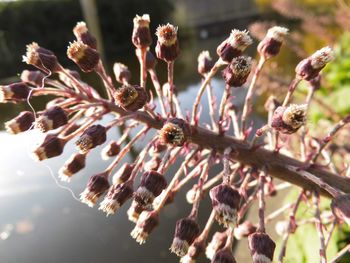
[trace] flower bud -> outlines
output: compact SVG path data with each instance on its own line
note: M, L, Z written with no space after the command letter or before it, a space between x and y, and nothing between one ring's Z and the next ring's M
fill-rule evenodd
M226 184L222 184L214 187L210 190L210 197L212 201L212 205L215 212L215 218L218 222L226 227L232 226L231 227L235 226L237 217L237 212L240 203L241 197L238 191L234 189L230 186Z
M279 107L275 110L272 118L271 127L285 134L291 134L296 132L301 126L305 124L306 120L306 113L307 105L305 104L300 105L294 104L292 104L287 107L281 106Z
M296 230L297 226L295 220L295 218L292 218L291 223L291 227L289 230L289 222L288 220L278 221L275 226L275 230L277 234L283 237L284 236L290 232L292 235Z
M321 85L321 76L319 73L317 76L308 81L310 85L315 91L320 89Z
M231 63L222 71L222 75L227 85L235 87L239 87L243 85L246 81L251 71L252 61L253 60L249 57L240 56L232 59Z
M234 230L234 235L237 240L240 240L247 237L251 234L255 232L257 229L258 228L249 221L244 221L243 223L237 226Z
M157 44L156 47L156 55L158 58L163 60L167 62L171 62L175 60L178 56L180 51L179 46L177 34L178 28L168 23L167 25L162 25L157 28L156 34L158 38Z
M266 59L270 58L277 55L284 40L284 38L288 33L289 30L286 28L278 26L273 26L275 27L270 28L267 33L265 37L258 45L257 49L260 55Z
M55 129L64 125L68 123L68 118L66 113L61 107L55 106L54 107L47 109L36 121L35 127L41 131L42 132L47 132L47 131Z
M124 163L119 169L113 177L112 182L113 180L113 184L121 184L126 182L130 177L133 170L135 166L134 164Z
M199 234L199 226L197 222L190 218L184 218L177 221L176 224L174 239L170 248L171 252L176 254L177 256L181 257L185 256L188 251L189 247L195 239Z
M87 186L85 190L80 194L80 198L81 202L86 204L90 207L93 207L96 203L98 198L102 196L109 188L110 186L108 180L108 173L106 172L102 172L102 173L91 176L87 184Z
M248 31L242 31L235 29L233 29L229 37L220 44L217 49L217 53L220 58L224 61L228 63L230 63L233 58L241 55L244 50L250 45L252 44L252 40L248 33Z
M345 221L349 226L350 224L350 195L341 195L334 198L331 203L331 208L333 213L337 219L341 221Z
M139 244L144 244L149 235L159 223L159 215L157 211L143 211L140 215L138 220L134 229L132 230L131 235Z
M236 261L233 256L232 252L233 251L229 248L224 247L216 252L211 262L212 263L236 263Z
M188 124L182 119L176 118L172 118L167 120L167 121L159 132L159 138L160 142L164 144L168 144L172 146L183 146L187 139L187 138L190 134L190 128Z
M28 97L31 89L23 82L16 82L18 83L13 83L8 85L2 86L0 86L0 103L9 102L16 102L23 101L27 100Z
M101 153L102 157L104 160L108 160L111 157L118 155L121 149L120 144L117 144L119 143L115 141L111 141L102 151Z
M47 74L49 74L60 71L61 67L58 62L57 58L52 51L46 49L39 46L37 43L34 42L28 45L27 44L27 49L26 54L23 58L23 62L34 66L41 70Z
M85 167L86 159L86 155L84 154L79 153L75 153L66 161L64 165L59 171L59 176L62 181L64 181L69 182L72 176L77 173Z
M82 153L84 153L102 144L106 141L106 129L104 126L97 124L98 125L93 125L87 128L76 142L76 144Z
M27 131L28 130L32 127L32 125L35 120L34 114L32 112L28 111L22 111L18 116L11 120L6 122L5 125L6 131L12 134L16 134Z
M114 63L113 67L113 71L116 79L119 83L124 84L130 83L129 82L131 78L131 73L127 66L121 63Z
M164 176L156 171L147 171L141 176L141 180L140 185L137 190L134 194L134 200L140 204L146 207L152 204L154 198L161 194L162 190L166 188L167 184L166 180L165 180Z
M67 56L77 64L83 72L90 72L94 70L98 64L100 59L99 53L94 49L92 48L80 41L74 41L74 42L70 44L67 50Z
M142 87L135 85L123 85L123 86L117 89L114 93L114 97L116 101L117 105L129 111L136 111L142 108L146 103L148 99L148 96L146 91Z
M253 263L271 263L273 259L274 251L276 246L274 241L265 233L259 232L255 232L248 237L248 243L250 252L252 257Z
M193 204L195 201L197 197L198 189L198 185L196 184L194 184L192 188L188 191L187 190L186 196L186 200L189 204ZM204 188L201 194L201 198L206 194L206 190L205 192Z
M41 71L37 71L23 70L20 77L23 82L30 84L37 87L42 87L43 85L43 81L45 76Z
M48 134L44 139L44 141L35 149L33 153L35 157L38 161L42 161L42 160L58 156L62 154L66 141L60 138L55 135Z
M187 254L180 259L180 263L195 263L197 258L205 251L206 244L206 240L200 236L196 238L190 246L187 252Z
M132 42L135 46L136 48L143 49L149 47L152 43L152 39L149 26L150 22L150 16L147 14L145 14L141 16L136 15L136 16L133 20L134 28L133 26L132 38Z
M333 50L329 47L325 47L317 51L309 57L301 61L297 66L295 70L297 77L298 77L305 80L310 80L318 76L319 72L324 68L326 64L334 59L334 55Z
M210 55L209 51L202 51L199 55L197 61L198 59L198 65L197 69L199 74L204 75L210 72L210 71L214 65L214 63Z
M211 260L212 260L217 252L225 246L227 239L227 233L225 232L216 232L213 236L206 249L206 257Z
M131 222L137 223L138 220L141 213L146 210L145 208L138 203L134 201L133 201L130 207L127 212L128 218Z
M97 41L95 37L89 32L85 22L78 22L76 26L73 28L73 32L78 41L80 41L87 45L91 48L93 49L97 49Z
M106 213L107 215L114 214L126 201L132 197L133 193L133 188L131 183L125 182L127 183L119 184L114 184L111 186L104 199L101 203L99 209Z

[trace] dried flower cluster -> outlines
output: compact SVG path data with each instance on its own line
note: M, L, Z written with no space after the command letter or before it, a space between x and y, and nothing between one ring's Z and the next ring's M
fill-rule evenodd
M248 32L235 29L217 48L218 60L214 61L207 50L198 56L198 73L204 78L194 102L191 120L185 119L174 89L173 67L180 50L177 27L170 24L158 26L155 56L167 64L168 80L165 86L159 83L156 70L156 59L150 49L153 40L150 30L150 16L135 16L132 38L140 64L140 83L131 83L131 73L127 66L120 63L114 65L115 80L107 75L97 49L96 40L89 32L85 22L79 22L73 30L76 40L69 45L67 55L84 72L95 72L101 77L109 98L103 98L88 84L81 80L78 73L64 68L52 52L34 43L28 45L24 61L40 71L23 71L21 81L0 87L0 101L5 103L29 101L34 96L53 95L57 97L48 103L47 108L34 114L27 110L5 124L7 130L15 134L35 128L47 135L33 152L39 161L61 155L67 142L74 139L77 149L59 171L59 177L64 181L74 180L74 175L86 167L86 155L108 142L101 151L102 158L113 160L105 170L91 176L80 196L82 202L93 208L99 201L99 209L109 215L115 213L132 198L131 205L127 213L130 220L136 224L130 235L140 244L144 244L160 222L160 214L164 206L173 202L181 188L193 179L197 180L187 196L192 209L176 222L173 242L169 242L170 250L181 258L180 262L194 262L202 252L213 262L236 262L232 251L233 241L247 239L253 263L272 262L275 252L275 243L266 232L264 224L276 215L265 216L265 199L285 187L286 183L276 184L272 177L279 178L302 187L299 198L281 211L290 212L290 218L277 225L284 242L277 258L282 263L289 235L298 230L299 223L295 216L301 202L309 203L312 195L316 201L308 207L314 210L320 236L321 248L320 257L326 260L326 247L322 225L350 221L349 181L342 172L345 163L334 163L330 157L328 146L337 132L349 122L350 118L343 119L322 140L309 136L306 128L307 112L315 92L319 86L319 73L333 58L332 48L325 47L300 62L296 69L295 80L291 83L284 101L279 102L270 97L267 109L269 118L265 126L252 128L248 123L252 109L257 79L266 61L278 55L289 30L283 27L272 27L257 47L260 59L253 70L253 59L243 54L253 41ZM154 129L158 130L144 146L136 159L131 163L123 163L124 156L130 151L131 147ZM210 81L223 66L222 76L226 84L219 106L211 91ZM205 90L208 91L209 112L211 119L210 128L200 127L200 100ZM208 194L211 198L212 210L206 224L202 227L198 223L198 213L203 197ZM310 87L307 99L300 104L292 103L294 92L301 81L306 81ZM244 89L247 82L248 87L242 112L232 103L233 87ZM334 198L330 209L334 212L326 221L319 205L320 193ZM246 214L255 199L259 204L259 221L254 223L246 220ZM116 126L124 126L121 138L110 138L107 131ZM151 89L145 85L149 75L159 101L160 111L155 105ZM115 118L105 125L97 123L103 116L112 112ZM182 162L175 174L169 174L168 170L179 158ZM219 174L211 175L211 168L220 162L224 168ZM214 233L209 243L212 225L216 222L222 226L222 231ZM295 150L294 138L299 138L300 151ZM135 179L139 176L141 181L137 186ZM58 79L50 78L57 75Z

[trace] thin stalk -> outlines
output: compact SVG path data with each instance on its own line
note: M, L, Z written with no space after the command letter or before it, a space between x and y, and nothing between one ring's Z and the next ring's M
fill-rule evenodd
M176 115L174 106L173 102L174 86L173 82L173 78L174 62L172 61L167 63L168 75L169 92L168 93L169 97L170 115L173 117L177 116Z
M164 98L163 93L161 89L161 85L160 84L156 73L154 69L150 69L149 72L149 73L151 77L152 82L157 94L159 101L162 112L162 116L165 117L166 117L167 113L164 101Z
M210 81L209 80L207 91L208 104L209 108L209 113L211 120L212 127L214 131L218 131L219 129L218 125L215 119L215 111L216 105L212 90L212 86Z
M315 190L313 197L313 202L316 209L315 210L315 220L316 218L315 225L319 236L320 242L320 251L319 249L320 257L320 263L327 263L326 252L325 239L323 231L323 225L321 219L319 203L320 199L319 193L316 191Z
M259 180L259 221L259 226L257 231L265 233L265 209L266 205L265 200L265 195L264 191L265 179L266 174L264 170L260 173Z
M302 79L296 78L290 83L290 84L288 88L288 92L287 92L286 96L282 105L283 106L285 107L286 106L290 103L292 96L294 92L301 80Z
M219 133L220 135L224 134L223 128L223 124L225 115L225 107L231 95L231 87L228 85L226 85L225 88L220 105L219 112L219 122L218 120L219 126Z

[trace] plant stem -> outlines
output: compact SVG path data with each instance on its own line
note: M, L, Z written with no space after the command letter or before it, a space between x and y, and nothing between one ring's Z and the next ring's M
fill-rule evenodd
M173 117L177 116L176 115L174 106L173 102L174 86L173 82L173 78L174 62L172 61L167 63L168 69L168 77L169 91L168 96L169 94L169 99L170 115Z

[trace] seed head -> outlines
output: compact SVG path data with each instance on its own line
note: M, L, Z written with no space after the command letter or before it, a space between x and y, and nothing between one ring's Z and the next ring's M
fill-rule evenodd
M43 85L43 81L45 76L41 71L37 71L23 70L20 77L23 82L30 84L37 87L41 87Z
M239 56L237 57L232 59L231 63L224 69L222 73L223 77L225 80L226 84L230 86L237 87L242 86L246 81L251 71L252 61L251 57Z
M276 109L273 116L271 124L271 127L283 133L287 134L291 134L296 132L301 126L305 124L306 120L306 113L307 105L305 104L300 105L294 104L289 105L291 106L285 107L281 106Z
M53 106L45 111L36 121L35 126L38 129L42 132L47 132L47 131L55 129L64 125L68 123L68 118L66 113L62 108L57 106Z
M69 45L67 51L67 56L77 64L83 72L90 72L94 70L97 66L100 60L100 57L98 52L94 49L85 44L81 41L75 41Z
M76 153L75 153L65 162L64 166L60 169L59 173L59 177L62 181L69 182L72 176L77 173L85 167L86 159L86 154Z
M137 223L138 220L141 213L147 209L145 208L138 203L134 201L133 201L130 207L127 212L128 218L131 222Z
M117 89L114 93L114 97L118 105L123 108L130 111L136 111L142 108L146 103L148 99L148 97L147 93L142 87L135 85L123 85L123 86Z
M167 121L159 132L159 140L164 144L168 144L174 146L181 146L185 143L190 132L189 131L189 127L187 123L183 120L178 118L172 118Z
M32 112L28 111L22 111L18 116L11 120L6 122L5 125L6 131L12 134L16 134L27 131L28 130L32 127L32 125L35 120L34 115Z
M28 97L30 93L31 89L28 85L23 82L16 82L18 83L13 83L8 85L2 86L0 86L0 103L13 102L18 102L27 100Z
M198 68L197 66L198 72L199 74L204 75L210 72L211 68L213 67L214 63L210 55L209 51L205 50L207 51L202 51L199 55L197 61L198 59Z
M214 263L236 263L236 261L233 256L232 251L230 248L224 247L216 252L211 262Z
M139 49L145 48L149 47L152 43L152 39L149 27L150 21L150 16L147 14L145 14L141 16L137 15L136 16L133 20L134 28L133 27L132 39L132 43Z
M178 56L180 51L179 46L177 34L178 28L168 23L167 25L160 25L157 29L156 34L158 38L157 44L156 47L156 54L158 58L163 60L167 62L171 62L175 60Z
M80 41L87 45L93 49L97 49L97 41L95 37L89 32L85 22L78 22L74 28L73 27L73 32L78 41Z
M134 229L132 230L131 235L139 244L144 244L146 241L149 235L159 223L159 217L158 212L154 211L143 211L140 215L138 220Z
M98 198L102 196L109 188L110 186L108 180L108 173L106 172L102 172L104 173L97 174L93 176L91 176L88 182L86 189L80 194L80 198L81 202L86 204L90 207L93 207L96 203Z
M212 260L217 252L225 246L227 239L227 233L225 232L216 232L213 236L206 249L206 255L208 259Z
M121 148L117 141L111 141L102 151L101 153L102 157L103 160L107 160L111 157L118 155L120 152Z
M93 125L87 128L82 134L79 139L75 143L82 153L85 153L99 145L103 144L106 140L106 129L104 126L97 124L98 125Z
M55 135L48 134L44 139L44 140L33 152L34 156L38 161L42 161L42 160L54 157L61 155L63 152L64 147L66 143L67 142L60 138Z
M275 27L270 28L267 33L265 37L259 44L257 49L260 55L266 59L270 58L277 55L279 52L282 44L286 35L287 35L289 30L286 28L278 26L273 26Z
M130 177L133 170L135 166L134 164L124 163L119 169L113 177L113 184L121 184L126 182Z
M118 82L122 84L128 84L131 78L131 73L127 66L121 63L114 63L113 70L115 77Z
M240 240L243 238L248 237L248 236L256 231L257 227L250 222L251 221L247 221L249 220L245 221L241 224L237 226L234 230L234 235L236 239Z
M252 258L253 262L254 263L271 263L273 259L274 251L276 246L274 241L265 233L259 232L255 232L248 237L248 243Z

